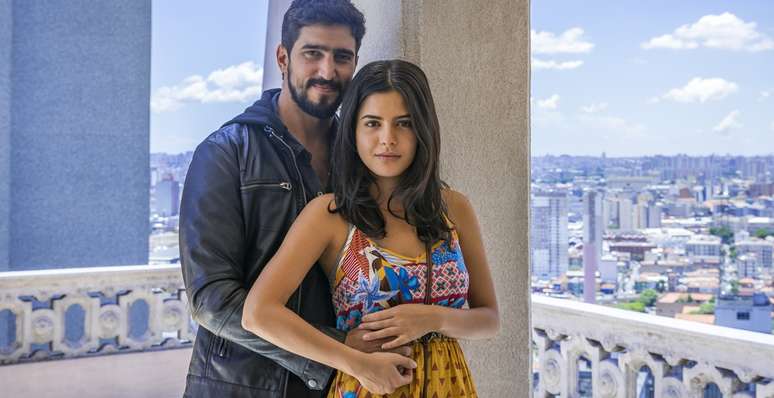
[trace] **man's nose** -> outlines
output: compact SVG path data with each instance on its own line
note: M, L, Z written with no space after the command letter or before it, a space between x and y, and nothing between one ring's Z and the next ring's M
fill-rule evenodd
M327 55L320 61L319 70L319 75L322 79L329 80L333 80L335 73L335 64L332 55Z

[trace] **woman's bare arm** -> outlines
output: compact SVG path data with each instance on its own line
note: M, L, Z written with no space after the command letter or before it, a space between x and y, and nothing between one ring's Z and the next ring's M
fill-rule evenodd
M291 227L280 248L263 270L249 292L244 307L242 322L244 328L286 350L346 372L359 379L363 385L373 393L386 393L411 382L411 373L401 374L397 367L412 369L417 366L411 359L392 353L362 353L339 342L322 333L285 306L292 293L297 289L304 277L333 241L336 224L341 222L338 216L327 211L332 195L325 195L309 203Z

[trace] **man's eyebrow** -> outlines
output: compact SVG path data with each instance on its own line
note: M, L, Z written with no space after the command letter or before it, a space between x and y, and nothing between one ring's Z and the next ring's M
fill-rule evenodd
M307 49L325 51L332 51L338 54L344 54L354 56L355 54L353 51L345 48L340 48L332 49L328 46L316 44L305 44L300 48Z

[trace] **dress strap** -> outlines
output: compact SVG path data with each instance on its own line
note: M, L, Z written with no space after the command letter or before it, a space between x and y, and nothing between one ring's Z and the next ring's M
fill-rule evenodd
M347 238L342 246L339 251L336 259L332 268L330 272L327 276L331 287L334 287L336 280L336 276L346 252L350 246L356 230L354 224L348 224L348 233Z

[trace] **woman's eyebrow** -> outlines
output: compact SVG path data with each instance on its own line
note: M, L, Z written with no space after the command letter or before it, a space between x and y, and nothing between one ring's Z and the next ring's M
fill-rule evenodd
M359 119L367 119L365 118L374 119L383 120L383 118L379 116L367 114L365 115L364 115Z

